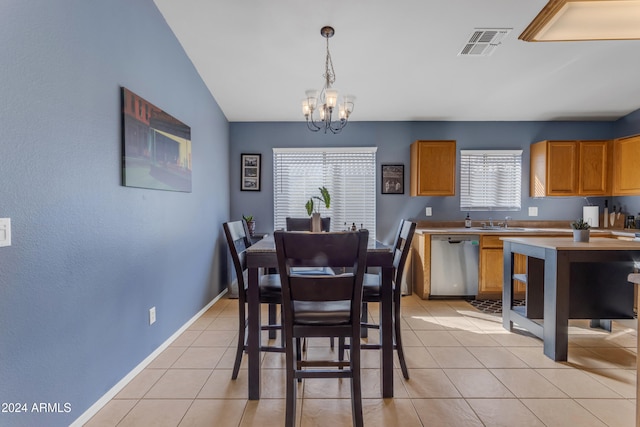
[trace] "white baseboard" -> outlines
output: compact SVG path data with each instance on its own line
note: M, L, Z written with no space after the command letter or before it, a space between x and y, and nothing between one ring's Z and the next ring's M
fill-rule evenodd
M69 426L72 427L80 427L87 422L101 409L111 400L137 375L141 372L161 353L187 329L214 304L223 296L227 293L227 289L225 289L187 322L139 364L90 407Z

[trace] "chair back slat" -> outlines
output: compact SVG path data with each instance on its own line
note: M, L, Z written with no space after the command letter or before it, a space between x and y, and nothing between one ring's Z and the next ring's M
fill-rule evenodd
M357 253L358 247L360 243L358 239L353 239L353 232L319 233L293 232L287 232L286 237L286 245L283 246L284 254L289 266L304 267L329 266L330 267L352 267L354 263L354 253Z
M355 285L355 275L351 273L347 273L339 276L333 276L321 275L317 276L303 275L292 275L290 278L291 287L290 292L292 300L297 301L343 301L350 300L353 295L353 288Z

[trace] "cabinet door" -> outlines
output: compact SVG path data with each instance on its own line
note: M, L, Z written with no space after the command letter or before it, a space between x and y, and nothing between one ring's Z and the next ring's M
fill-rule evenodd
M610 157L609 150L609 141L579 141L579 195L586 196L605 196L609 194L609 174L608 161Z
M640 195L640 167L638 167L638 159L640 159L640 135L631 137L618 139L614 141L614 160L613 195L617 196L630 195Z
M489 249L482 249L480 260L479 294L488 293L502 293L503 277L503 250L491 248Z
M503 249L491 248L485 249L483 248L481 253L479 287L479 294L498 294L493 297L498 297L502 294L504 274L503 273ZM515 254L514 259L514 274L521 274L526 273L526 256L519 254ZM514 281L514 293L521 297L525 291L525 284L519 281Z
M455 141L416 141L411 146L411 179L410 192L411 196L451 196L455 195L455 176L456 154Z
M576 141L549 141L547 149L547 172L546 170L547 195L552 196L573 196L578 194L578 172L577 168L578 154L578 145Z

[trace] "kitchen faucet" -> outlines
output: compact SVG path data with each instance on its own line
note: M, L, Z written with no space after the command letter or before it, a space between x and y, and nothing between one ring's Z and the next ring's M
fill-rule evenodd
M508 221L512 219L510 216L507 216L505 217L504 228L508 228Z
M493 221L491 217L489 217L489 221L490 227L493 227Z

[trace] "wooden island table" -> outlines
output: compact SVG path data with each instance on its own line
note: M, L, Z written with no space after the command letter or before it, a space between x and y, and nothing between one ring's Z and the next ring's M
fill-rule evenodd
M503 249L504 260L503 293L503 327L511 331L514 323L526 329L543 340L545 355L556 361L566 361L568 349L568 319L591 319L591 325L611 330L611 319L633 319L634 291L626 279L640 263L640 242L620 240L611 238L591 238L589 242L574 242L571 237L505 237ZM513 287L514 279L526 282L526 304L520 308L513 305ZM528 257L526 274L514 274L514 254L522 254Z

